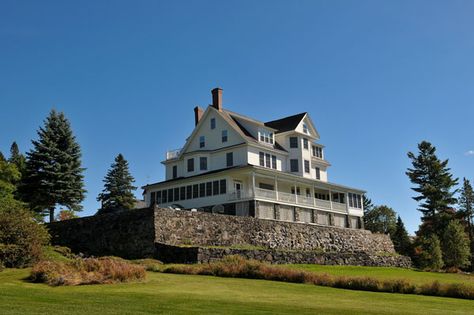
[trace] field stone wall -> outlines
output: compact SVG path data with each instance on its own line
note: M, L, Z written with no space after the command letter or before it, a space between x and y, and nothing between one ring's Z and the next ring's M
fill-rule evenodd
M156 242L173 245L220 246L247 245L274 249L295 250L321 250L327 252L338 252L395 253L393 245L388 235L380 234L373 234L369 231L364 230L322 226L311 224L258 219L254 218L213 214L201 212L180 211L156 208L155 213L155 228Z

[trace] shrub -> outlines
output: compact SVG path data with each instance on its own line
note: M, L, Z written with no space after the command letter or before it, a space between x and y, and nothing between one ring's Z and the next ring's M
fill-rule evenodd
M49 243L50 237L45 226L35 221L32 214L27 210L17 207L13 207L0 212L0 242L0 263L2 263L7 267L23 267L28 266L37 261L41 258L43 246Z
M130 263L124 260L111 257L104 257L102 258L97 258L75 259L69 262L51 261L42 261L33 266L30 276L30 280L34 282L41 282L52 286L67 285L100 284L107 284L119 282L123 282L136 281L145 279L146 275L145 268L139 265Z
M134 260L131 262L142 266L145 268L146 271L160 272L163 267L163 263L160 261L155 259L147 258L146 259L142 259Z

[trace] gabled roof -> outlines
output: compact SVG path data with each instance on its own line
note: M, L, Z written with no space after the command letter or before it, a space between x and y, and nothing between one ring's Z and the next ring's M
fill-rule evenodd
M265 126L272 128L277 130L276 133L280 133L293 130L297 128L302 119L306 116L307 112L303 112L305 113L302 113L275 120L264 123Z

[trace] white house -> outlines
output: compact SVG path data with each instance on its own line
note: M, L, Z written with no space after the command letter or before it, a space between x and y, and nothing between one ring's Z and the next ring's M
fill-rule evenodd
M329 182L327 172L330 163L324 157L324 146L318 143L320 136L308 113L303 113L268 122L262 122L224 109L222 105L222 88L212 89L212 103L205 111L199 107L194 107L195 119L195 128L186 141L184 147L166 153L166 159L162 162L166 168L166 180L156 183L143 186L146 205L157 204L161 206L202 211L277 220L292 221L352 228L362 228L363 205L362 200L363 190L352 188Z

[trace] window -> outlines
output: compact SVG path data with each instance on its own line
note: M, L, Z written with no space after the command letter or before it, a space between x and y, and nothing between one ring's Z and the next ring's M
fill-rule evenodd
M348 196L349 206L353 208L362 208L362 206L361 195L352 193L348 193Z
M274 142L274 134L268 130L262 129L260 129L259 132L259 138L260 142L264 142L269 144L273 144Z
M175 164L172 169L172 177L175 178L177 177L177 167Z
M193 187L193 198L198 198L199 196L199 186L198 184L194 184Z
M192 187L193 186L190 185L186 186L186 199L192 199Z
M320 180L321 179L320 172L320 168L316 167L315 169L316 179Z
M200 136L199 139L199 147L201 148L205 147L205 136Z
M265 154L263 152L259 152L259 165L264 167L265 165Z
M179 196L180 197L179 195L180 191L178 187L176 188L174 188L174 201L178 201L180 200Z
M274 186L270 184L263 183L259 183L259 188L267 190L274 190Z
M187 160L187 168L188 172L193 172L194 170L194 158L191 158Z
M156 202L155 196L155 192L151 192L150 197L150 205L154 205Z
M293 172L298 172L299 170L298 163L299 165L298 159L290 159L290 171Z
M207 170L207 157L200 157L200 170Z
M277 159L275 155L272 155L272 169L277 169Z
M322 159L323 157L322 152L322 148L317 146L312 146L312 155L315 157L320 158Z
M168 189L168 202L173 202L174 199L172 198L174 197L173 194L173 189Z
M205 197L206 191L205 187L205 183L200 183L199 186L199 197Z
M183 186L181 187L180 188L180 200L185 200L186 198L186 188L187 187Z
M157 191L156 194L156 203L158 204L162 203L162 196L161 198L162 194L161 196L162 192L161 191Z
M228 141L228 135L227 130L222 130L222 141L223 143Z
M206 196L211 196L212 194L212 182L207 182L206 185Z
M266 161L265 166L269 168L271 167L271 163L270 165L271 161L270 158L270 154L266 153L265 156Z
M303 131L305 134L309 134L309 131L306 123L303 123Z
M225 194L226 192L226 188L227 188L226 184L226 180L224 179L222 180L220 180L220 194Z
M215 129L216 125L216 121L215 118L211 118L210 121L210 127L211 129Z
M344 198L345 200L344 196L345 197L343 193L333 193L332 197L332 201L340 203L344 203Z
M226 155L226 163L227 167L229 167L233 166L233 152L228 152Z
M298 138L296 137L291 137L289 138L290 144L290 148L298 148Z
M213 188L213 195L218 195L219 193L219 181L214 181L212 182Z
M309 188L306 188L306 197L311 197L311 193Z
M303 145L304 149L308 150L309 149L308 140L309 139L305 138L303 140Z
M310 162L308 160L304 160L304 169L305 173L310 173Z
M168 199L167 201L167 190L163 190L162 193L162 203L167 203Z

